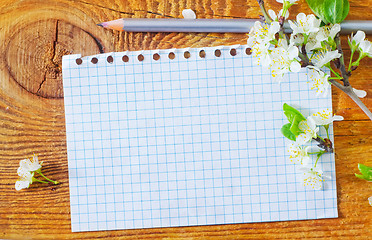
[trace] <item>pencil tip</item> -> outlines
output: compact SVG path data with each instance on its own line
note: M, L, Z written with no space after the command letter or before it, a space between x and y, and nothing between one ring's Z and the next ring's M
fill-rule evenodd
M99 26L104 27L102 23L98 23L97 26Z

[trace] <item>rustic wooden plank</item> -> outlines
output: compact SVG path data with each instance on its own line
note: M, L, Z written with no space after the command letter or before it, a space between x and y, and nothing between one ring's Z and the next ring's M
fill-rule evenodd
M23 1L3 0L0 4L0 166L0 238L13 239L33 238L38 239L90 239L107 238L130 239L248 239L365 239L372 238L371 208L366 200L372 193L369 185L353 176L359 161L372 166L372 124L349 98L336 89L333 90L334 111L347 119L334 125L335 139L339 218L335 219L264 223L133 230L78 233L70 233L70 218L66 140L61 72L61 56L65 54L78 53L89 55L101 52L163 48L194 47L239 44L245 43L247 37L243 34L173 33L121 33L96 27L96 23L123 17L171 18L180 17L183 9L190 8L195 10L199 18L258 18L259 9L255 0L236 0L226 1L199 0L195 1L157 0L27 0ZM26 191L16 192L14 188L19 160L31 156L33 152L38 153L45 166L44 170L46 175L61 182L58 186L35 185ZM362 100L372 109L372 92L371 59L366 59L363 66L354 72L351 80L355 87L368 91L368 97ZM372 19L371 0L365 1L352 0L350 3L352 11L347 19ZM291 10L292 18L300 11L310 13L302 1ZM280 4L273 0L268 2L269 8L278 9ZM345 36L342 45L347 45Z

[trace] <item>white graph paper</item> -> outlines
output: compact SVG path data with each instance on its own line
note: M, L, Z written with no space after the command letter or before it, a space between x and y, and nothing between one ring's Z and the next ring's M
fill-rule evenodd
M88 231L240 223L326 218L337 217L337 203L334 158L333 154L324 154L318 164L332 179L326 181L324 189L320 191L308 190L303 187L300 174L289 160L285 147L287 142L279 130L287 121L282 110L283 102L298 107L305 116L320 109L331 108L331 97L315 97L315 91L311 90L305 70L291 74L280 84L274 82L268 70L256 65L253 58L246 54L246 46L111 53L82 58L82 63L78 65L76 61L79 55L63 56L63 72L69 175L72 231ZM214 55L216 48L222 52L220 58ZM175 53L175 59L168 59L169 52ZM203 58L198 55L202 49L207 55ZM236 49L236 56L230 54L230 48ZM190 52L190 58L184 58L184 51ZM153 54L159 54L160 60L153 60ZM92 57L99 61L95 64L91 62ZM138 60L139 55L144 57L143 61ZM111 63L106 60L112 55Z

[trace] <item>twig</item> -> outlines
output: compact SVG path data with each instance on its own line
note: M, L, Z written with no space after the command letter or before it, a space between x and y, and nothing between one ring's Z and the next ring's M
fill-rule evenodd
M263 13L265 20L268 24L270 24L272 20L271 19L266 10L264 6L264 0L257 0L258 3L260 7L262 13Z
M355 93L349 82L349 76L345 66L344 59L344 54L341 47L341 43L340 38L338 33L336 37L335 36L335 41L337 45L337 49L341 55L340 60L340 70L343 78L342 80L344 84L344 85L341 84L333 79L329 79L329 82L338 88L349 96L364 112L372 121L372 114L371 112L360 99Z
M341 72L343 79L344 86L349 86L350 84L348 79L349 77L347 72L346 69L344 61L344 54L341 45L340 37L339 33L338 33L335 38L335 42L337 45L338 52L341 54L341 57L339 58L340 62L340 66L339 68Z

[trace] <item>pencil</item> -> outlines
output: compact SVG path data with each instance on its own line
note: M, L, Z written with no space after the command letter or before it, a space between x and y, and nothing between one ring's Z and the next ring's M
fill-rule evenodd
M157 19L135 18L125 18L96 24L105 28L130 32L207 32L230 33L248 33L251 28L258 19ZM341 34L349 34L358 30L362 30L368 34L372 34L372 21L356 20L350 20L341 23ZM284 22L284 32L289 33L291 32L288 22Z

